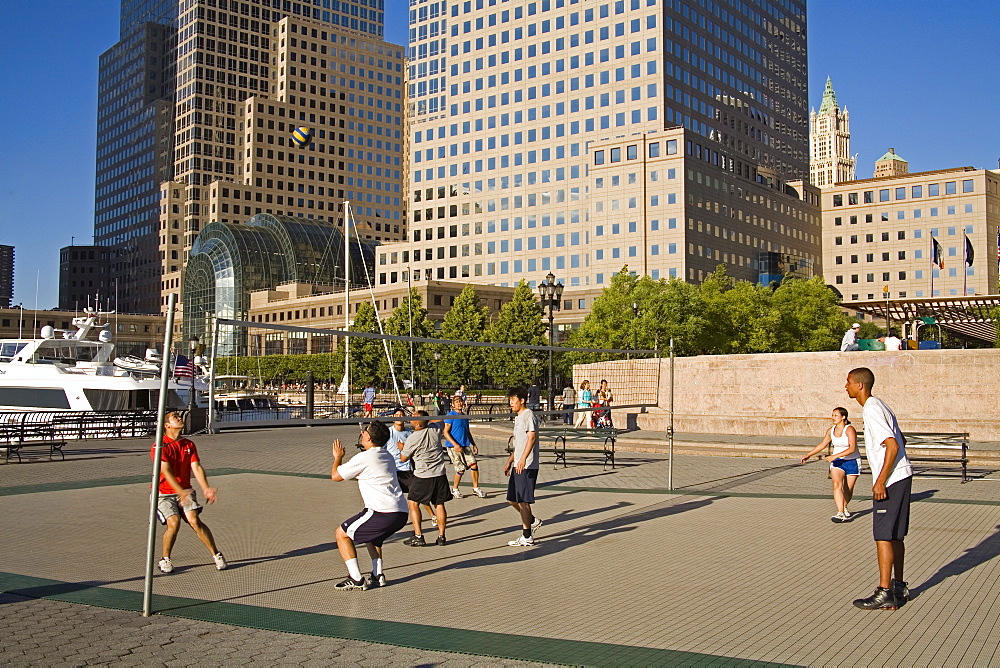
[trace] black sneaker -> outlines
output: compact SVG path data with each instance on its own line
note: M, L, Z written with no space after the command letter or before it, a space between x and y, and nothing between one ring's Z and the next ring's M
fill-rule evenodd
M435 544L438 546L444 546L447 544L447 540L445 536L440 536L436 539Z
M893 579L891 582L891 589L892 589L898 604L902 604L910 600L910 593L908 589L908 583L904 581L900 581Z
M403 544L407 546L418 547L422 547L426 546L425 538L421 535L415 535L403 541Z
M380 574L376 576L372 575L369 585L371 587L385 587L387 581L384 573L380 573Z
M872 610L896 610L898 606L896 598L892 589L888 588L877 587L873 594L869 598L858 599L853 602L854 606L861 609Z
M363 576L361 580L354 580L352 577L348 576L345 580L335 585L335 589L340 590L367 590L369 586L367 581Z

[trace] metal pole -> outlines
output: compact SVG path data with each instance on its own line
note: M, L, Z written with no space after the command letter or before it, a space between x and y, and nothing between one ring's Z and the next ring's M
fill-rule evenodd
M413 338L412 303L412 299L413 295L411 282L412 270L409 266L407 269L407 276L408 294L407 299L409 327L409 336ZM412 392L416 385L414 371L414 344L412 340L409 343L409 357L410 379L410 388Z
M674 340L671 336L669 346L669 375L670 379L669 396L669 414L668 437L668 455L669 459L668 470L668 490L673 490L674 439Z
M314 398L315 388L313 372L311 371L307 371L306 376L306 418L310 420L314 418Z
M554 299L550 299L548 303L549 311L549 348L548 355L548 379L547 388L548 392L547 409L550 414L551 419L551 413L554 409L554 381L553 354L552 347L554 344Z
M211 343L211 350L209 368L209 391L208 414L207 431L211 434L217 433L213 426L214 424L216 407L215 402L215 387L214 382L216 367L215 363L219 344L219 319L215 318L213 330L213 337Z
M164 352L161 364L160 377L160 391L158 399L157 420L155 439L148 525L146 568L143 599L143 616L147 617L152 614L151 604L153 568L155 557L156 527L156 516L160 476L162 444L164 433L164 419L168 389L170 357L176 300L176 293L171 293L168 298L167 317L164 340Z

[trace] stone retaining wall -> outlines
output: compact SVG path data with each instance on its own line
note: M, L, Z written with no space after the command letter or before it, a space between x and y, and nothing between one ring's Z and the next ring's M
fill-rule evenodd
M859 429L861 408L843 389L848 370L867 365L877 377L874 392L896 412L904 432L969 432L972 441L1000 441L1000 349L969 350L869 351L702 356L675 359L674 431L743 435L819 436L829 424L829 414L836 405L847 408ZM644 374L641 388L629 389L627 374L622 374L622 362L581 365L574 369L574 380L612 375L621 381L614 388L618 405L652 402L654 394L656 406L636 417L639 428L665 431L669 421L669 359L661 359L655 393ZM637 360L630 364L651 363Z

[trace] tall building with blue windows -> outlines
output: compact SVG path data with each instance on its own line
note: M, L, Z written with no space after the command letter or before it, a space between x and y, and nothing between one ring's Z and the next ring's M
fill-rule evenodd
M764 265L793 263L804 274L818 268L820 252L818 192L804 181L809 175L805 0L473 0L411 2L409 18L410 252L384 253L386 265L407 264L385 269L385 283L410 271L415 277L511 285L524 278L533 283L550 270L572 290L599 291L621 267L660 278L674 277L697 282L723 262L736 277L758 281ZM572 308L589 308L589 297L565 299Z
M112 248L111 294L121 312L159 313L165 285L180 285L177 277L166 278L175 247L164 251L164 239L181 238L181 255L203 224L213 220L200 214L202 189L216 181L239 181L244 177L241 151L245 101L251 98L272 99L281 94L278 79L286 64L276 62L283 38L278 35L278 24L285 16L355 35L364 42L379 41L383 31L384 0L121 0L120 41L100 57L94 243ZM164 181L186 185L184 206L189 213L179 234L163 229L161 187ZM322 97L306 88L305 97Z

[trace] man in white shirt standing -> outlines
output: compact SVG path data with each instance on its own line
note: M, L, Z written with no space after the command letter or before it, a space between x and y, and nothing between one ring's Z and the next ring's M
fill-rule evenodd
M848 394L863 406L864 433L867 459L873 476L873 532L876 543L879 569L879 585L871 596L853 601L854 606L863 609L880 609L895 610L909 599L909 592L903 578L905 548L904 539L908 530L911 486L913 471L905 451L905 441L893 412L883 401L871 395L875 379L871 369L861 367L849 372L845 387Z
M404 527L408 519L407 505L398 484L393 457L383 447L389 439L389 428L384 424L372 421L360 436L364 452L356 455L346 464L342 464L345 452L340 440L334 440L332 447L334 459L331 474L333 482L357 478L365 507L360 513L342 523L335 532L338 548L350 575L334 587L339 590L366 590L371 586L385 586L386 580L383 572L382 547L384 541ZM367 581L361 573L357 558L356 543L365 543L372 561L371 582Z

